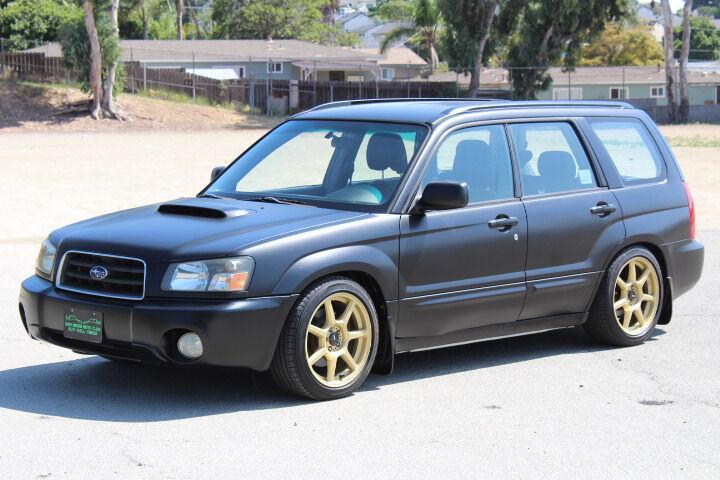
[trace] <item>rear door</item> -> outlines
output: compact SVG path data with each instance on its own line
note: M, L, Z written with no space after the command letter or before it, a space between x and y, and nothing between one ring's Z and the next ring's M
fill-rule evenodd
M455 130L442 141L424 176L423 186L434 181L465 182L468 186L470 204L466 207L454 210L427 212L422 215L403 215L401 222L400 255L400 318L397 337L430 337L481 326L516 321L521 310L525 293L524 270L526 247L526 223L524 207L514 191L513 169L505 129L502 125L485 125Z
M624 240L625 230L618 202L613 193L607 188L597 165L592 161L575 125L569 121L513 123L509 127L519 167L523 203L526 209L528 226L528 244L526 270L527 294L519 320L586 312L608 256Z

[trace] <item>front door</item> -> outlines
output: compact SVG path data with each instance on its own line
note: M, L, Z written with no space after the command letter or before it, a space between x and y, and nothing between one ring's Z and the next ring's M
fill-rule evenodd
M605 264L612 251L623 241L625 233L621 212L614 194L601 184L573 125L566 122L512 124L509 128L519 163L523 202L527 213L528 231L528 245L526 271L528 289L524 307L520 316L520 320L551 316L586 312Z
M400 315L397 334L399 338L430 337L482 326L516 321L521 310L525 294L524 270L527 240L527 226L524 208L521 201L515 197L512 165L504 126L490 125L455 130L443 140L429 165L422 186L433 181L449 181L464 182L468 185L469 206L457 210L427 212L423 215L404 215L401 221L400 256Z

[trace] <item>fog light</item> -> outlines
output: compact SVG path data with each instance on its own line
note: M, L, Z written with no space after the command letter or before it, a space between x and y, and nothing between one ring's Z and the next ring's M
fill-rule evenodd
M203 352L203 346L200 337L194 333L190 332L182 335L177 342L177 347L180 354L189 359L196 359L202 356Z

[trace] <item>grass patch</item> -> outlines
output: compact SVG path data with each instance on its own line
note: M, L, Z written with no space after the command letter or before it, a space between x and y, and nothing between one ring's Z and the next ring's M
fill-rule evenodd
M234 110L235 108L233 104L226 102L222 103L212 102L205 97L197 94L194 102L191 94L174 91L149 88L146 90L141 89L136 91L135 95L148 98L158 99L170 101L178 103L217 107Z
M710 138L699 135L696 135L691 137L687 136L671 137L665 137L671 147L692 147L715 148L720 148L720 138Z

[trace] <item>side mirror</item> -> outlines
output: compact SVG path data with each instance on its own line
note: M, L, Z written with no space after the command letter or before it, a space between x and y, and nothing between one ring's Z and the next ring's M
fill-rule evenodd
M468 192L466 183L448 182L431 182L425 186L421 197L410 213L417 214L430 210L447 210L465 207L468 203Z
M211 172L211 181L213 181L219 177L225 170L225 166L218 166L214 168L213 168Z

